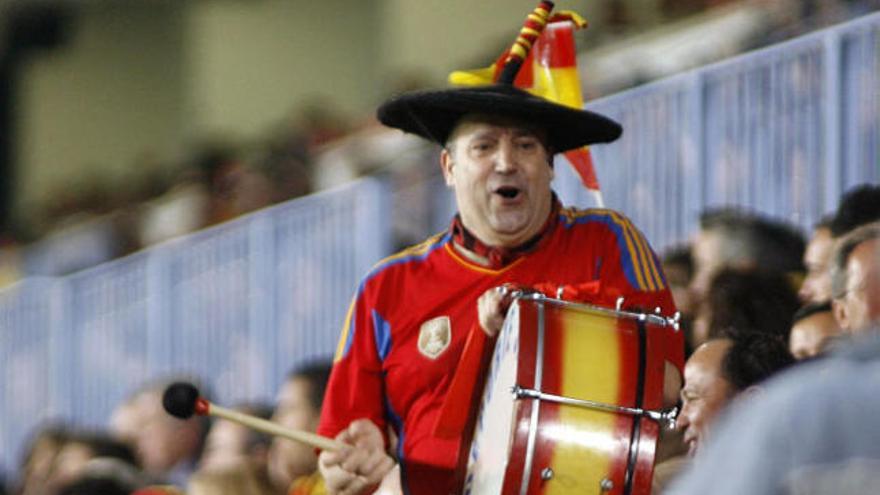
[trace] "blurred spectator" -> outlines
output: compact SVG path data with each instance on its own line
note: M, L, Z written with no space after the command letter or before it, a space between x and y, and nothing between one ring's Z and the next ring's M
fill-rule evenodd
M876 426L876 412L880 405L880 381L873 378L880 376L880 328L874 328L836 351L828 358L800 365L766 384L763 394L751 401L734 405L724 421L719 423L712 441L696 461L695 466L668 492L677 495L775 495L808 494L860 495L880 492L880 431Z
M803 260L806 271L806 276L800 288L799 295L802 301L809 303L820 303L831 299L831 287L829 265L833 243L830 227L833 217L827 216L820 220L814 227L813 234L806 247Z
M692 315L694 310L688 290L694 271L694 266L690 246L684 245L667 250L662 257L662 268L673 296L677 308L684 314Z
M818 303L831 300L831 280L829 266L834 240L838 239L859 226L880 220L880 186L870 185L863 185L852 189L844 194L834 215L825 217L814 227L814 232L804 255L804 263L807 269L807 274L799 294L802 300L806 302Z
M193 475L187 486L187 495L273 495L277 494L265 476L265 472L260 472L250 465L243 464L236 466L231 466L220 469L199 472Z
M223 419L217 419L212 425L205 442L205 448L200 459L198 468L200 472L206 470L212 471L231 468L237 466L250 465L265 472L267 468L267 462L268 450L272 440L270 436L235 422ZM244 405L233 408L239 412L268 420L272 415L273 411L270 407L262 405Z
M139 393L136 393L122 402L112 411L109 423L109 431L116 439L124 442L130 446L136 449L138 437L143 425L147 422L146 409L140 399Z
M831 277L834 315L842 330L850 333L859 332L880 321L880 222L862 226L849 233L837 243L832 258Z
M700 310L694 324L693 343L695 347L708 339L745 333L763 333L773 335L786 341L791 327L791 320L800 305L794 288L787 277L781 274L756 270L739 270L727 268L719 271L711 283L707 297L701 305Z
M40 495L46 492L49 479L57 458L70 433L66 427L59 425L48 425L38 429L27 446L19 471L20 475L17 493L21 495Z
M191 379L170 379L153 382L147 385L118 406L111 419L111 427L117 437L133 442L137 456L145 472L155 479L170 483L183 488L187 480L197 466L210 425L209 420L202 416L195 416L187 420L178 419L165 412L162 403L162 395L169 384L178 381L194 381ZM197 385L203 396L209 397L207 390L203 387Z
M880 221L880 185L870 185L866 184L847 191L841 199L837 210L830 224L831 235L836 239L842 237L856 228L873 222Z
M210 199L208 189L201 175L196 170L190 170L182 174L169 190L160 196L145 203L140 207L139 234L140 245L147 246L161 242L182 235L193 232L206 226L208 222Z
M277 405L273 417L274 421L287 428L315 432L317 428L324 395L331 368L331 362L317 362L291 371L279 392ZM296 495L308 495L320 493L324 490L322 479L317 471L317 455L312 447L277 436L272 442L269 454L269 476L276 489Z
M701 304L708 293L710 283L718 271L725 267L771 270L791 276L804 272L802 262L805 246L802 236L790 225L737 209L726 208L706 211L700 216L700 229L692 244L692 253L695 269L690 288L695 304Z
M96 432L75 432L68 435L66 440L55 459L47 484L47 492L52 492L77 480L85 473L89 462L98 459L112 459L133 467L137 465L133 451L128 445L112 438L107 434Z
M226 145L208 145L198 155L196 163L207 184L209 196L208 224L220 223L271 204L275 196L272 184L264 174L255 168L244 163L239 156L238 150Z
M814 357L823 353L832 339L840 334L840 329L833 315L830 301L819 304L809 304L801 308L795 313L789 338L789 349L795 358L799 360Z

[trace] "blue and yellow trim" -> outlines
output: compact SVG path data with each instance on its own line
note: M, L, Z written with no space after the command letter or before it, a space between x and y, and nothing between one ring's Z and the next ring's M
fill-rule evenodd
M338 362L347 355L352 345L355 333L354 308L361 296L368 281L381 273L386 269L397 264L426 258L429 254L449 241L450 236L449 232L442 232L431 237L419 244L405 249L395 254L385 258L376 263L359 286L355 296L349 306L334 358L334 362ZM381 353L381 349L377 347L377 352ZM380 346L378 338L376 342Z
M627 279L631 285L641 291L655 291L662 290L667 286L656 257L645 238L626 217L612 210L602 209L594 209L580 210L572 208L564 208L560 213L563 223L567 227L577 224L596 222L606 225L617 237L621 261Z

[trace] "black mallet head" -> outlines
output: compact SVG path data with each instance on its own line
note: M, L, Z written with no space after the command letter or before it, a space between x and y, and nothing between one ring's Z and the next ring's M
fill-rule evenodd
M170 385L165 391L163 395L163 408L171 415L181 419L187 419L193 416L196 411L196 405L199 398L199 393L197 388L190 383L178 382Z

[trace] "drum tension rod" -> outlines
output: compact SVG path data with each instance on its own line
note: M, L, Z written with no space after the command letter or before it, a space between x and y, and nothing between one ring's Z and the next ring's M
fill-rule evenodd
M673 428L678 412L678 408L676 407L659 411L628 407L608 404L589 400L577 399L546 393L532 389L523 388L518 385L514 385L511 390L516 399L521 399L526 398L569 405L608 412L648 417L666 428Z

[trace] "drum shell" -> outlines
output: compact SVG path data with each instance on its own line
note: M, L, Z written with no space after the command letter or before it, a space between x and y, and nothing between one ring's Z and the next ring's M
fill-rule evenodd
M636 318L608 310L550 300L519 300L510 331L518 331L519 345L516 360L516 386L548 394L634 408L657 409L661 408L664 365L661 350L666 329ZM521 398L513 402L514 409L508 460L501 494L565 494L572 493L649 494L659 425L646 417L605 411L543 400Z

